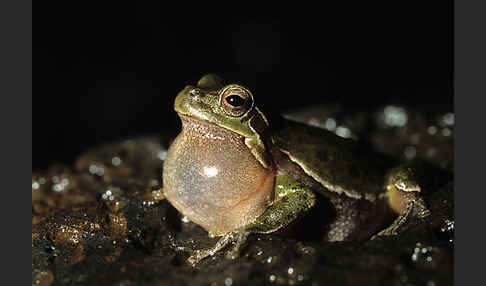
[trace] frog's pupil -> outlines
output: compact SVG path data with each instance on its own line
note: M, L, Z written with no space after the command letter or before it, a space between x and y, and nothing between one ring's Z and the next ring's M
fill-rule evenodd
M245 102L245 100L241 97L238 95L234 94L227 96L226 100L229 104L235 107L242 106Z

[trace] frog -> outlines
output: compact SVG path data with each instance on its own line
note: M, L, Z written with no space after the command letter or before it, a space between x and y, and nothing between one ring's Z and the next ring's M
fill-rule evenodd
M230 248L225 257L236 259L250 234L268 234L280 231L302 220L316 204L318 200L324 200L334 212L328 224L324 240L331 242L369 239L398 234L401 226L411 219L423 219L431 214L422 197L422 190L417 178L417 172L412 165L406 163L387 169L366 153L360 152L354 140L341 137L327 130L282 118L276 124L256 103L256 98L247 87L239 83L226 84L222 78L215 74L206 74L194 85L187 85L177 95L174 102L174 109L182 121L182 129L168 149L162 172L162 193L169 203L188 219L205 229L210 237L219 238L212 248L194 250L187 261L194 266L204 259L214 255L226 248Z

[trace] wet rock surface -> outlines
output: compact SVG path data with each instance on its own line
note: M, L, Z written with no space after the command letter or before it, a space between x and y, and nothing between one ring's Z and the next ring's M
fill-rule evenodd
M270 235L251 235L239 258L232 260L225 258L224 252L204 260L194 268L187 264L186 260L192 250L212 246L216 240L208 237L204 230L180 215L160 194L162 164L171 139L163 136L149 136L111 143L89 150L80 156L73 166L56 165L32 174L32 285L286 285L453 285L454 216L453 161L454 139L454 113L441 111L423 112L396 105L384 106L373 111L341 109L338 105L328 105L287 113L287 117L331 130L340 136L353 138L398 161L420 158L430 163L437 172L431 173L439 183L437 189L426 196L426 201L433 214L424 220L412 222L405 227L400 235L361 242L324 243L316 230L320 226L312 215L304 218L297 228Z

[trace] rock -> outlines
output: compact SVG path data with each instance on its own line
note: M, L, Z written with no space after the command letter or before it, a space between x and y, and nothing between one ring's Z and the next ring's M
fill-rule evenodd
M453 285L454 215L453 178L442 174L453 172L453 121L450 113L437 113L431 116L399 106L378 109L374 111L344 112L335 106L319 107L286 114L290 117L334 131L341 136L349 136L371 146L378 152L400 161L418 157L426 160L437 170L438 186L426 199L433 214L424 220L411 222L400 235L359 242L322 243L317 232L296 234L291 231L267 235L251 235L239 258L227 259L223 252L204 260L194 268L185 263L192 250L212 246L217 239L208 237L204 230L180 215L163 197L160 191L162 165L170 140L164 137L154 136L142 137L108 144L89 150L80 156L73 166L56 165L32 175L32 285L167 285L293 285ZM301 225L312 229L316 223L307 221Z

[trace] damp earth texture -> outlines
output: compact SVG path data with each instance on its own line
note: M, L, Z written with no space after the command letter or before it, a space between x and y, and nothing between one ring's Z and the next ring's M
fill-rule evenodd
M174 138L170 136L148 136L110 143L88 150L78 158L72 166L54 165L44 170L34 171L32 175L32 285L168 285L340 285L453 285L454 241L454 183L452 175L454 171L454 114L449 110L421 110L397 104L378 107L373 110L348 109L334 103L284 113L285 117L334 132L339 136L353 139L394 162L405 162L418 158L429 162L433 169L427 176L432 177L438 187L425 195L424 200L432 214L426 218L408 223L399 234L357 241L330 242L325 239L323 222L328 210L319 204L297 223L275 233L250 235L238 258L228 259L223 250L201 261L195 266L188 265L187 259L195 250L212 247L219 238L209 238L207 231L181 214L161 194L163 165L168 149Z

